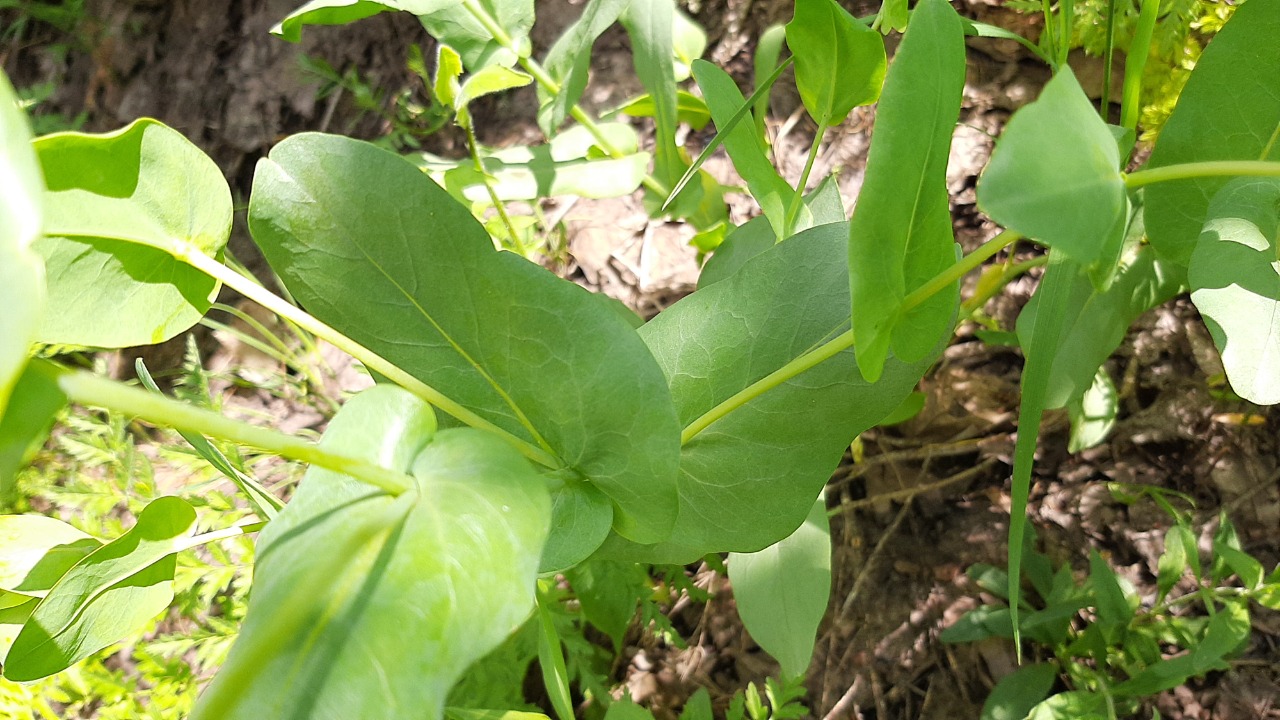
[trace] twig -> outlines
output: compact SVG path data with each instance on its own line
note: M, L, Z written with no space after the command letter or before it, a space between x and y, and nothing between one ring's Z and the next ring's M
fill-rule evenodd
M986 471L999 462L995 459L988 459L979 465L938 481L905 489L883 493L872 497L844 502L832 512L842 511L871 506L886 501L905 499L909 500L919 495L954 484L972 479Z

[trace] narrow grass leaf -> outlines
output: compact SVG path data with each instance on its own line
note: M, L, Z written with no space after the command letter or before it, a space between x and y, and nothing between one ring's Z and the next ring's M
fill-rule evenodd
M1071 72L1065 65L1047 84L1036 101L1020 109L1008 122L978 183L977 197L980 208L997 222L1056 249L1082 263L1090 264L1102 257L1115 228L1126 211L1125 190L1116 141Z
M903 308L903 298L957 261L945 177L950 145L959 112L964 79L964 43L958 15L944 0L922 0L890 68L878 109L864 182L849 226L849 269L852 292L852 324L859 367L869 382L877 381L890 350L902 360L915 361L927 355L942 336L949 336L959 295L959 282L910 309Z
M614 528L628 537L651 542L666 536L675 517L679 427L664 375L632 327L615 311L584 290L511 253L497 252L485 229L441 188L402 158L367 143L334 136L302 134L278 144L258 166L249 211L250 232L293 296L312 314L510 434L547 448L615 502Z
M785 28L787 44L795 58L796 83L803 103L810 116L824 128L841 123L853 108L875 102L880 95L887 62L883 38L879 33L860 22L833 0L796 0L793 18Z
M449 689L470 664L489 652L526 619L533 606L538 561L548 529L550 506L543 482L524 458L492 435L470 429L436 431L431 407L397 387L382 385L353 397L333 419L320 443L328 449L413 475L417 487L395 498L344 475L313 467L284 511L260 535L253 593L244 626L227 662L198 702L192 720L237 720L241 718L386 717L442 718Z
M653 100L655 108L655 164L654 177L669 187L679 178L684 169L675 140L678 116L673 34L676 10L674 0L632 0L621 19L631 40L636 74Z
M29 248L41 233L43 181L36 157L31 147L31 133L25 116L17 105L17 97L6 75L0 70L0 189L0 215L5 219L0 225L0 306L5 309L0 315L0 417L4 416L9 399L27 361L28 350L37 336L45 301L44 270L40 260Z
M192 327L209 309L220 285L212 278L172 257L165 249L183 242L212 257L218 257L230 236L233 198L217 164L178 132L154 120L143 119L109 134L60 133L39 138L35 145L47 183L45 236L34 245L45 261L48 285L48 308L39 335L40 342L78 346L116 348L159 343ZM103 308L111 308L112 322L102 322Z
M828 605L831 587L831 540L825 499L819 495L804 523L788 537L763 550L753 553L731 553L727 562L736 605L746 630L761 647L779 661L784 679L802 677L810 665L817 631Z
M172 602L176 555L195 528L195 510L181 498L169 496L153 500L138 516L136 525L122 536L90 553L64 574L35 609L5 657L4 678L17 681L31 681L57 673L97 651L139 631Z
M1225 185L1210 202L1204 226L1191 257L1188 274L1192 297L1221 354L1224 369L1234 391L1246 400L1261 405L1280 404L1280 374L1276 371L1280 358L1280 178L1241 178Z
M1203 51L1155 145L1147 167L1152 168L1185 163L1220 160L1280 160L1280 43L1273 42L1280 34L1280 2L1243 3ZM1185 265L1190 262L1212 198L1230 180L1221 176L1160 183L1146 188L1146 201L1150 210L1147 224L1151 242L1163 255Z

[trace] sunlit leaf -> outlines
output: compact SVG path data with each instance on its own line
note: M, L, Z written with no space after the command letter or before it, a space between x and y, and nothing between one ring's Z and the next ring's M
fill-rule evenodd
M880 95L887 63L883 38L880 34L860 22L833 0L796 0L793 19L786 25L787 44L795 58L796 83L803 103L810 116L824 127L841 123L854 107L873 103Z

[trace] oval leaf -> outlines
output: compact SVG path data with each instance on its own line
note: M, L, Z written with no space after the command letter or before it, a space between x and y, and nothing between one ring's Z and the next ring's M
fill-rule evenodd
M625 535L645 542L660 539L670 529L675 514L679 432L668 386L648 350L622 317L582 289L513 254L495 251L488 235L467 210L404 159L364 142L310 133L285 140L258 166L249 213L252 235L295 298L315 316L512 434L546 446L617 504L613 526Z
M216 163L176 131L154 120L142 119L121 130L103 135L63 133L42 137L34 143L47 181L45 236L34 245L44 258L48 280L48 307L39 336L40 342L95 347L127 347L162 342L191 327L206 313L218 291L217 281L176 259L163 249L183 242L210 256L218 256L230 235L233 199ZM103 322L104 307L111 309L112 322Z
M436 422L429 406L395 386L378 386L356 396L335 417L320 443L329 449L413 474L417 488L394 498L348 477L313 466L288 505L260 536L253 592L246 621L225 666L199 701L192 720L280 717L441 717L449 688L468 665L496 646L527 617L533 605L538 560L547 531L550 507L544 483L523 458L497 438L471 429L446 430L433 437Z
M39 259L29 248L39 235L42 221L42 204L43 182L35 155L31 148L31 134L25 116L18 107L16 95L6 75L0 70L0 189L0 215L4 220L0 225L0 307L5 309L0 315L0 417L4 416L8 400L26 364L28 349L37 336L45 294L44 271Z
M728 569L738 611L747 630L759 645L779 661L784 679L802 677L809 666L819 625L826 611L831 591L831 550L830 533L825 500L819 496L804 523L792 535L757 553L734 553L729 556Z
M1280 404L1280 273L1280 178L1241 178L1223 187L1210 203L1204 228L1195 246L1188 273L1192 300L1201 314L1221 354L1224 368L1233 390L1248 401L1262 405Z
M181 498L168 496L155 499L139 514L136 525L125 534L91 553L64 574L34 610L4 660L4 678L16 681L32 681L58 672L141 629L172 602L176 553L187 546L182 543L195 529L196 516L193 508Z
M539 100L538 122L546 137L553 137L564 123L570 111L581 97L587 85L592 45L601 34L616 21L629 4L631 0L589 0L577 21L565 31L549 50L543 64L546 74L559 85L560 91L552 94L539 84L537 89Z
M853 304L852 324L858 363L868 381L876 382L890 350L905 361L916 361L929 354L941 336L949 336L960 291L957 283L911 309L903 309L903 298L957 261L946 184L946 167L954 127L958 119L965 72L963 32L958 16L944 0L922 0L891 66L878 107L865 178L849 227L848 258Z
M402 10L418 14L424 14L462 4L461 0L312 0L291 13L269 31L273 34L295 44L300 41L303 27L309 25L344 25L388 10Z
M1280 160L1280 49L1280 2L1241 3L1229 22L1217 33L1200 56L1167 122L1163 127L1147 167L1153 168L1184 163L1221 160ZM1189 263L1212 198L1229 180L1223 177L1210 177L1155 184L1145 189L1145 200L1149 209L1147 227L1151 242L1161 254L1184 265Z
M1116 235L1114 231L1126 211L1125 188L1120 169L1120 154L1115 139L1068 67L1063 67L1048 83L1037 100L1017 111L1008 123L979 182L976 194L980 208L997 222L1058 250L1079 263L1089 264L1100 258Z
M796 84L803 103L810 116L825 127L841 123L854 107L875 102L880 95L884 79L887 60L882 36L856 19L833 0L796 0L793 19L786 26L786 39L795 59Z
M54 518L36 515L0 515L0 590L35 597L45 597L50 589L72 566L101 546L100 542L70 525Z

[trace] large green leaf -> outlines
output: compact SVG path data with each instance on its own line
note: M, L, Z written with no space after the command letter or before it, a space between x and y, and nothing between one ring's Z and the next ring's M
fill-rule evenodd
M548 52L543 65L549 77L559 84L560 91L553 94L541 86L537 87L540 104L538 115L539 125L548 137L553 136L565 121L570 111L580 98L587 85L592 45L605 30L615 23L631 0L589 0L578 20L565 31Z
M523 458L497 438L471 429L445 430L434 436L436 422L429 406L395 386L378 386L356 396L337 414L320 443L328 449L414 475L417 487L395 498L338 473L312 467L289 505L260 535L253 592L246 621L225 665L198 703L193 719L441 717L447 692L466 667L497 645L527 617L533 605L538 560L548 527L550 507L543 481Z
M43 182L35 155L30 146L31 134L25 117L18 107L16 95L6 76L0 70L0 189L0 217L5 218L0 224L0 305L4 310L0 315L0 417L4 416L9 397L26 363L28 348L36 338L45 296L44 273L40 259L29 249L41 232Z
M1280 160L1280 42L1280 3L1265 1L1242 3L1234 15L1206 47L1180 96L1176 107L1162 129L1149 162L1150 168L1186 163L1219 160ZM1229 179L1212 177L1155 184L1146 189L1146 201L1149 209L1147 226L1151 241L1162 254L1185 265L1189 262L1212 198Z
M757 397L707 427L684 445L680 463L680 514L669 545L652 548L629 547L612 537L601 552L612 557L684 562L712 551L755 552L789 536L802 522L853 437L876 424L901 404L930 364L930 357L909 365L890 358L881 379L873 384L862 379L851 350L846 350ZM683 299L640 329L671 383L681 422L687 425L733 395L848 328L848 285L845 260L848 233L844 224L831 224L809 229L753 258L734 274Z
M1050 663L1038 663L1024 666L1002 678L993 689L984 703L980 720L1024 720L1033 707L1045 699L1057 679L1058 667Z
M997 222L1056 249L1085 265L1101 258L1126 210L1125 189L1120 166L1120 153L1115 139L1068 67L1063 67L1048 83L1037 100L1019 110L1008 123L979 182L977 192L978 205Z
M87 555L101 546L100 542L70 525L54 518L38 515L0 515L0 590L32 597L44 597L57 581L72 567Z
M825 499L819 495L804 523L790 536L757 553L734 553L729 556L728 569L737 608L745 627L755 641L779 661L784 679L802 677L807 670L812 656L817 630L826 611L831 591L831 539Z
M1225 371L1234 391L1247 400L1262 405L1280 404L1280 178L1242 178L1225 185L1210 202L1204 227L1193 252L1188 273L1192 299L1208 327L1221 354Z
M787 44L795 58L796 85L808 114L824 127L841 123L854 107L875 102L881 91L887 62L883 38L879 33L860 22L833 0L796 0L793 19L786 26Z
M454 48L461 56L465 67L473 73L491 65L513 66L521 55L527 56L530 48L529 32L535 22L534 0L475 0L471 3L437 1L426 3L439 8L426 12L416 12L425 29L440 42ZM506 34L506 39L516 50L510 49L496 38L479 18L483 15Z
M38 364L29 364L20 377L11 394L6 412L0 416L0 507L6 507L12 499L14 482L17 473L44 442L48 435L57 413L67 405L68 400L52 378L38 371Z
M957 260L957 250L953 236L945 174L953 130L959 114L965 64L963 34L958 16L944 0L921 0L890 69L878 107L864 182L849 226L849 262L853 307L852 324L859 367L868 381L876 381L890 351L906 361L923 359L943 336L950 336L959 290L958 282L911 309L903 309L904 298Z
M250 229L269 261L296 299L314 315L510 433L547 447L615 502L614 528L630 538L651 542L662 538L671 527L677 502L678 425L664 376L635 332L620 315L580 288L512 254L497 252L485 230L438 186L403 159L364 142L309 133L285 140L258 166L250 208Z
M733 80L725 71L706 61L698 60L693 63L694 76L707 102L718 130L724 138L723 143L739 175L747 182L748 188L773 228L776 239L783 239L787 236L786 219L786 208L795 191L781 176L769 160L762 141L750 123L739 122L726 133L724 129L729 127L729 119L746 103L745 99ZM811 223L811 219L802 218L801 223Z
M416 14L425 14L461 4L463 0L312 0L292 12L270 30L272 34L294 43L300 41L303 27L309 25L345 25L388 10L402 10Z
M1093 383L1098 370L1122 342L1131 325L1145 312L1180 294L1185 289L1185 273L1177 265L1159 258L1148 245L1132 248L1123 260L1110 287L1102 291L1097 290L1087 272L1074 273L1064 285L1067 296L1065 315L1059 318L1060 334L1045 397L1045 409L1061 408L1074 398L1079 398ZM1037 292L1025 306L1017 321L1017 331L1022 348L1031 348L1032 334L1042 301L1042 293Z
M14 642L4 662L4 678L17 681L28 681L51 675L139 630L167 607L173 599L173 579L176 566L175 553L185 548L184 541L194 532L196 518L194 509L181 498L169 496L153 500L140 514L134 527L122 536L87 555L61 577L35 609Z
M110 134L61 133L40 138L35 144L47 183L45 236L34 245L44 257L48 279L48 308L40 333L41 342L96 347L123 347L159 343L191 327L206 313L218 291L217 281L172 257L165 249L184 242L209 256L219 256L231 231L232 201L228 185L213 161L176 131L156 121L143 119ZM103 322L103 312L110 312L111 322Z

